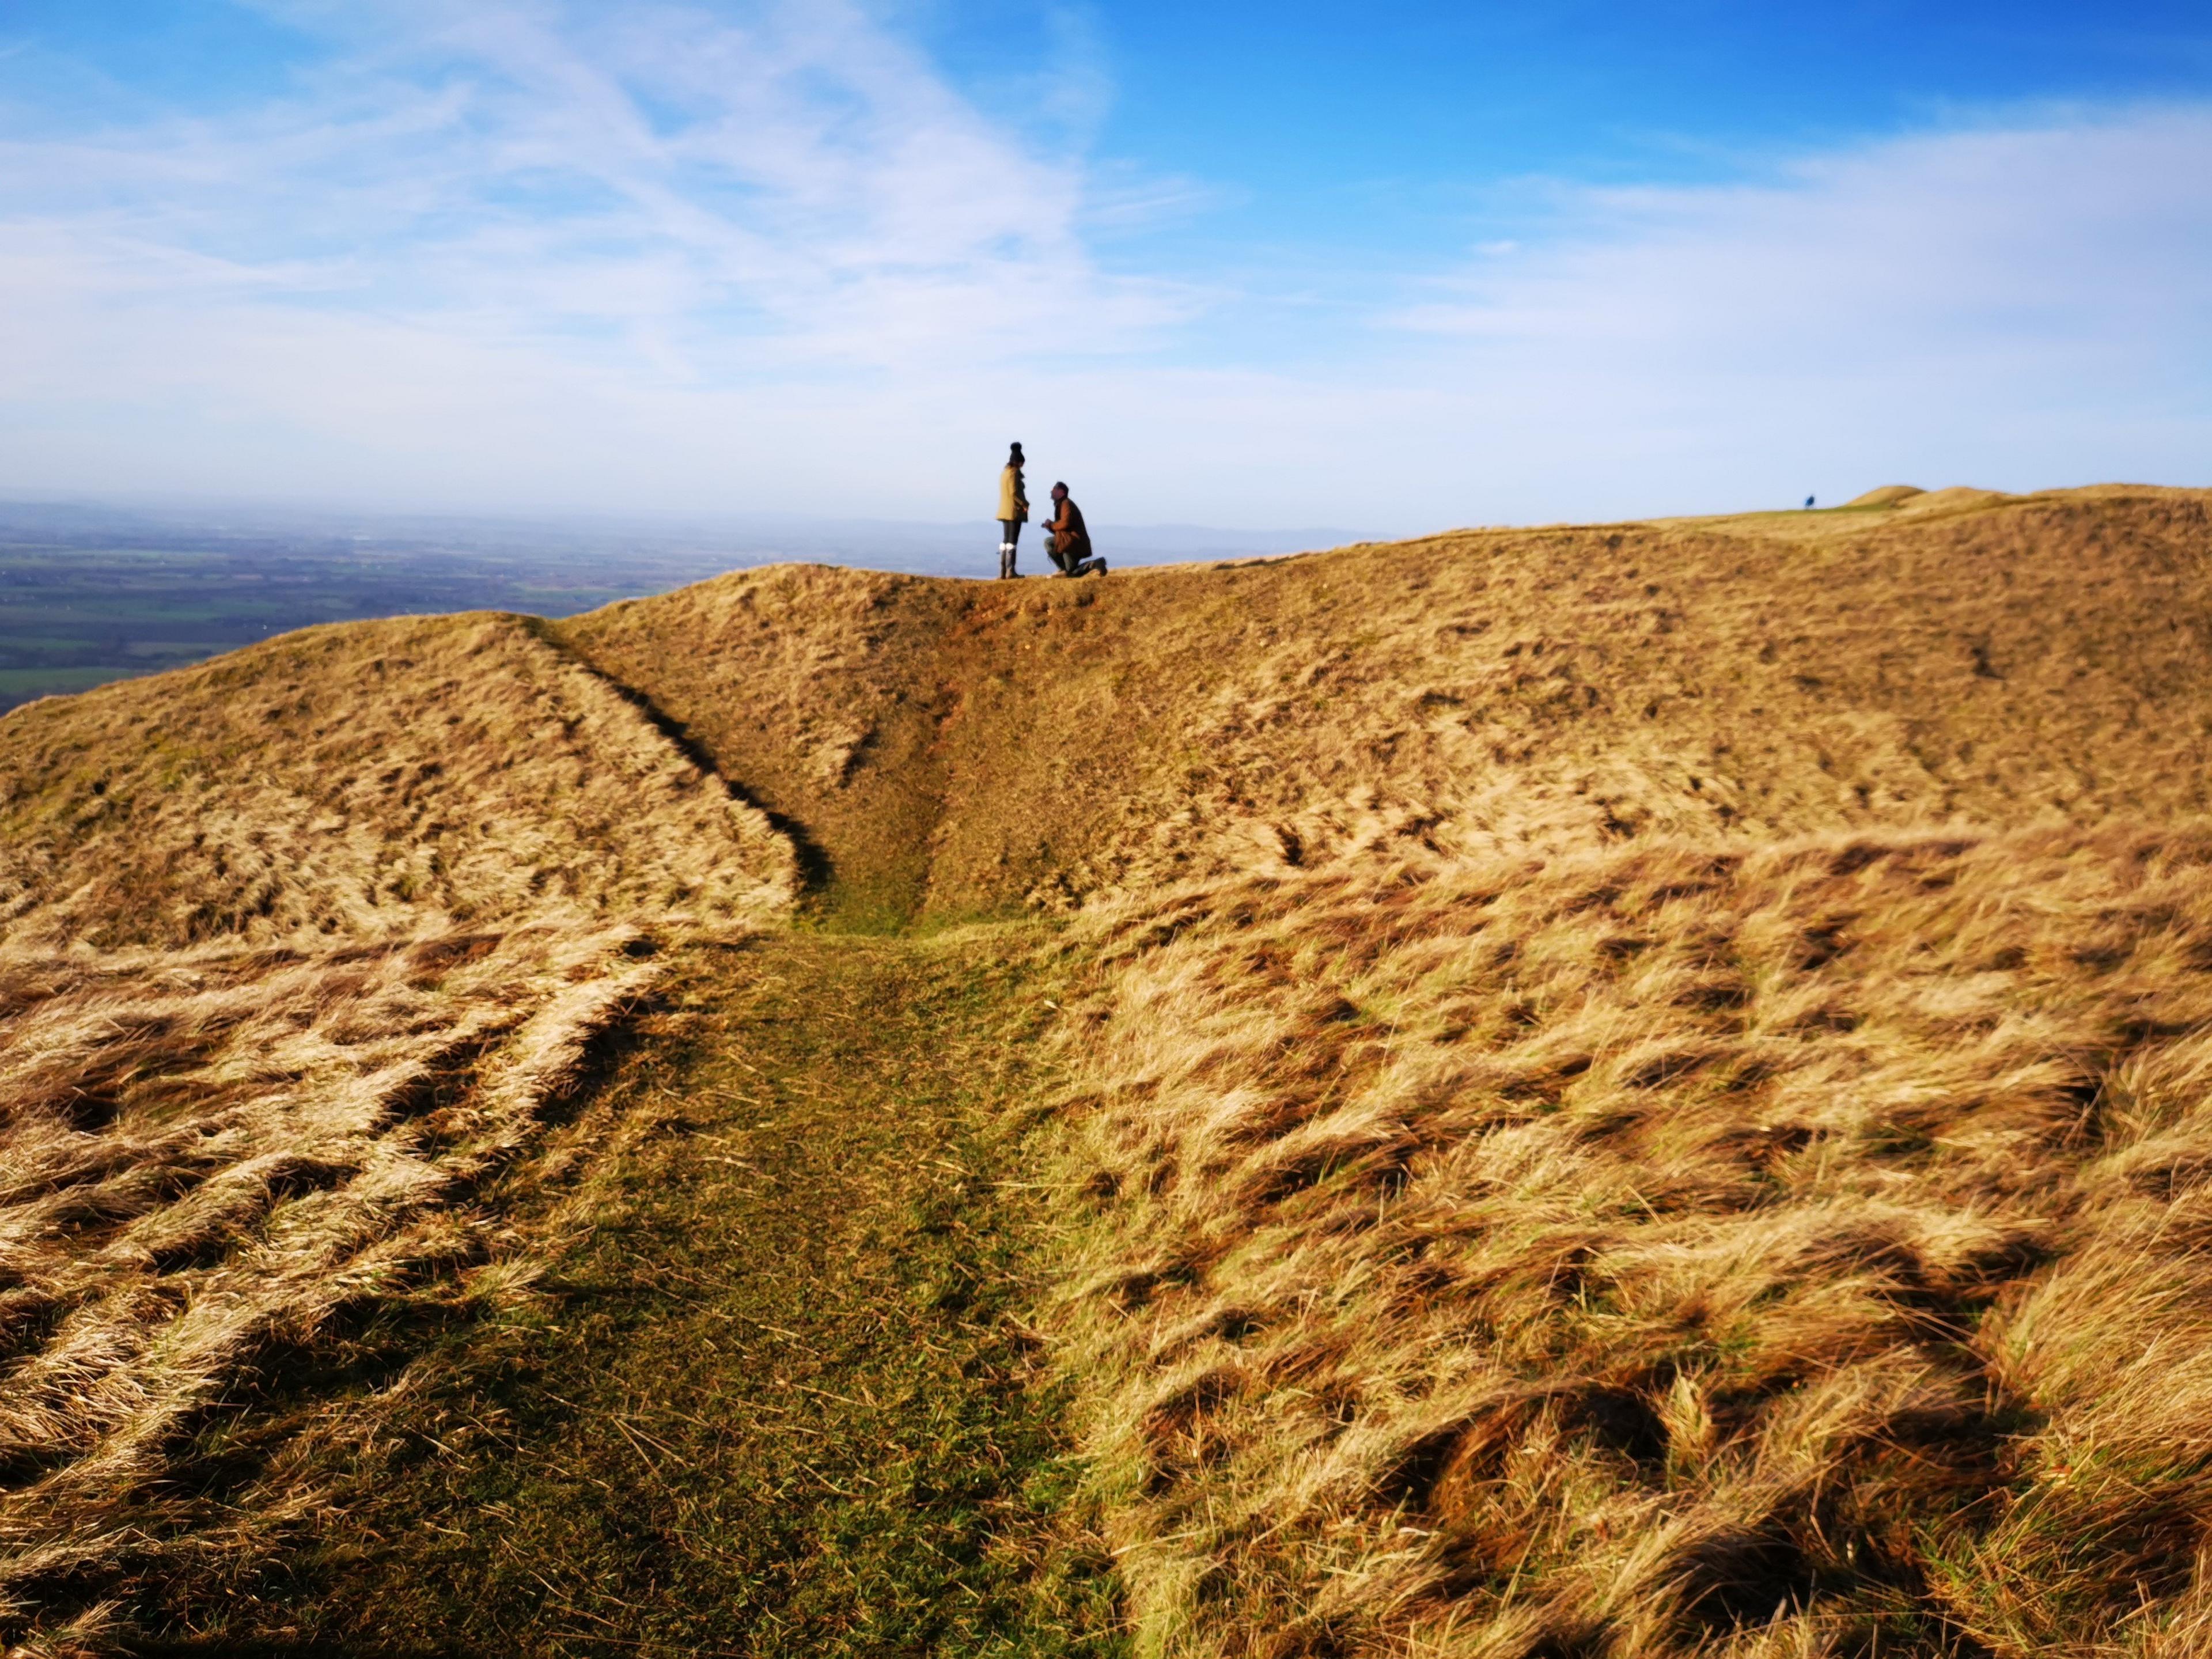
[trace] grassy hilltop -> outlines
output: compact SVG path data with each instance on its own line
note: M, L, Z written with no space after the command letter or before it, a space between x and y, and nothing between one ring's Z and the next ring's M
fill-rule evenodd
M2113 486L2023 497L1885 490L1838 512L1456 534L1283 560L1000 585L779 566L550 624L492 615L333 626L0 718L0 1633L45 1652L1117 1652L1204 1656L2173 1655L2212 1645L2212 494Z

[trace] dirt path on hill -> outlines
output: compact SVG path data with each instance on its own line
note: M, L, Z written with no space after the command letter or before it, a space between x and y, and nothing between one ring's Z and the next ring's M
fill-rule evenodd
M1040 1216L1006 1127L1032 1090L1024 1039L1050 988L1022 979L1003 933L928 942L796 934L687 953L672 994L682 1035L639 1049L620 1066L606 1095L625 1127L544 1225L572 1231L536 1294L412 1366L428 1384L354 1470L313 1540L173 1609L168 1636L141 1651L364 1655L1071 1655L1117 1652L1110 1569L1066 1516L1074 1477L1035 1349L1022 1325Z

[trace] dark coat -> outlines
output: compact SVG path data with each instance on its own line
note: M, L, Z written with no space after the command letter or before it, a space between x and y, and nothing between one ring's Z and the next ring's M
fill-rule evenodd
M1092 557L1092 548L1082 513L1070 495L1059 502L1058 515L1045 526L1052 537L1051 547L1067 563Z

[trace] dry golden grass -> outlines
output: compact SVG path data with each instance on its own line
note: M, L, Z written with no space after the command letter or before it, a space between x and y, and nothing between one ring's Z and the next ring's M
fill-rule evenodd
M0 721L0 919L9 946L182 946L218 936L264 941L402 936L560 910L586 918L684 914L709 927L778 913L792 896L792 854L763 817L688 759L617 690L547 642L526 618L488 615L335 626L307 630L179 672L27 705Z
M173 1462L192 1423L242 1365L423 1273L521 1274L473 1194L590 1070L589 1044L647 994L658 939L773 923L798 900L850 928L1076 909L1052 973L1090 977L1059 1038L1072 1164L1060 1333L1146 1651L1164 1655L1462 1655L1498 1659L2196 1654L2212 1645L2212 494L2112 486L2039 495L1888 491L1838 512L1492 532L1079 583L960 583L787 566L551 625L488 616L326 629L0 720L0 1592L31 1608L45 1585L131 1552L216 1548L231 1522ZM313 1458L256 1503L313 1507Z
M219 945L98 957L15 956L0 968L0 1099L7 1102L0 1199L0 1349L10 1358L0 1406L0 1597L192 1534L191 1498L161 1491L182 1434L249 1360L309 1343L334 1310L368 1304L429 1270L483 1263L498 1252L495 1222L466 1208L470 1189L527 1144L543 1109L584 1074L590 1041L642 1001L656 974L636 929L527 926L303 953Z
M942 654L968 600L971 585L824 567L780 566L726 576L656 599L623 603L557 626L558 639L616 680L640 690L732 780L800 838L816 884L835 883L841 919L865 926L896 925L911 914L928 879L932 837L946 789L941 731L947 718Z
M2053 831L1833 837L1746 850L1670 843L1526 858L1445 858L1403 839L1327 871L1251 876L1139 904L1088 925L1107 978L1064 1039L1080 1074L1081 1181L1096 1212L1068 1314L1074 1370L1093 1380L1096 1451L1149 1652L1199 1654L1664 1655L2187 1653L2204 1628L2198 1561L2212 1475L2212 833Z
M1439 846L1581 845L1641 835L1749 841L1803 832L1960 820L1990 825L2172 817L2212 808L2204 751L2212 740L2212 495L2113 488L1955 505L1446 536L1286 560L1119 574L1104 582L957 583L792 566L735 575L563 624L562 639L654 701L724 771L814 838L836 884L864 891L866 913L962 915L1074 902L1241 867L1260 856L1312 862L1388 823L1421 820Z
M656 975L657 933L738 931L781 918L793 890L788 844L623 696L517 618L484 616L313 630L179 674L24 708L0 724L0 1602L34 1607L39 1588L149 1551L200 1548L238 1520L178 1481L173 1459L243 1366L309 1343L335 1310L367 1305L429 1272L485 1263L500 1254L496 1219L469 1210L470 1191L530 1142L544 1109L588 1074L590 1045L642 1003Z

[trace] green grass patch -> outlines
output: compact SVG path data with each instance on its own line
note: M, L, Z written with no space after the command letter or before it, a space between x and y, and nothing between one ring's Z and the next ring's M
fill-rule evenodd
M87 666L40 668L0 668L0 708L40 696L74 694L118 680L137 677L149 670L142 666Z
M1122 1651L1111 1565L1073 1508L1078 1472L1059 1423L1062 1401L1023 1319L1037 1291L1042 1216L1012 1124L1038 1085L1024 1060L1042 989L1018 972L1004 930L915 943L797 934L686 955L672 1012L680 1031L633 1052L592 1110L622 1126L564 1202L548 1194L534 1226L567 1236L541 1283L483 1318L438 1323L401 1376L362 1370L362 1390L407 1401L343 1471L321 1521L222 1579L176 1589L142 1651L482 1655L1107 1655Z

